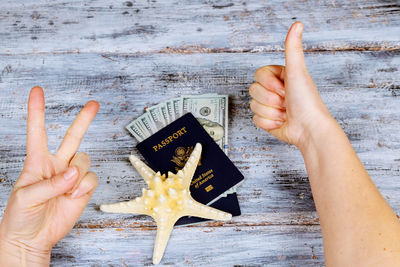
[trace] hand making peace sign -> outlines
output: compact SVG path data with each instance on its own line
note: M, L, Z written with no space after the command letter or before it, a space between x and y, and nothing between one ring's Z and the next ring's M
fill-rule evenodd
M51 248L70 231L88 203L98 183L96 173L89 172L90 164L90 157L85 153L76 153L85 133L99 110L99 104L94 101L89 101L80 112L68 130L57 152L53 155L48 151L45 124L45 106L43 89L35 86L30 92L28 104L27 133L27 154L24 166L12 192L0 226L0 249L8 251L10 257L20 257L24 255L30 266L35 263L40 265L49 261Z

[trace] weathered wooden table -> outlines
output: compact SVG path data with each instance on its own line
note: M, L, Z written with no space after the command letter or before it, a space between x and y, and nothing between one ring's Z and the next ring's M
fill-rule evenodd
M294 266L325 265L320 229L301 155L294 147L277 141L253 125L249 108L248 88L256 68L266 64L284 64L284 37L292 21L301 20L306 24L304 39L308 67L329 109L346 131L355 149L382 193L396 212L400 212L400 182L399 177L400 151L400 5L398 1L236 1L133 1L77 0L71 1L3 0L0 5L0 130L0 215L4 211L8 196L23 164L25 153L26 104L29 89L37 84L45 88L49 148L55 150L68 126L86 101L93 98L102 104L99 114L90 128L80 148L93 158L93 170L99 174L99 186L91 201L71 233L56 245L52 254L53 266L132 266L151 265L152 249L155 236L155 225L149 217L105 214L98 210L98 204L127 200L139 195L144 183L128 162L128 156L134 148L136 142L123 127L142 113L144 108L180 94L216 93L230 94L229 156L247 178L238 191L243 215L227 223L211 222L175 229L169 242L162 264L184 266L259 266L263 265Z

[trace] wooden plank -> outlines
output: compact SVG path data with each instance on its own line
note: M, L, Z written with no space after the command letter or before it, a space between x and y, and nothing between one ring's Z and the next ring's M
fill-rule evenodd
M1 157L0 168L0 213L4 208L11 188L21 169L24 158L26 103L29 88L38 84L44 86L47 99L47 123L49 134L49 148L55 150L68 126L84 103L90 99L97 99L101 105L100 113L86 135L81 150L89 153L93 159L93 170L99 174L100 180L98 189L81 219L82 225L104 220L107 216L96 209L98 204L129 199L139 195L144 183L128 162L128 156L134 148L135 141L124 129L125 125L143 112L145 107L182 94L192 94L214 92L230 94L229 147L229 156L247 178L238 191L243 215L295 212L311 213L315 210L301 155L294 147L280 142L254 127L248 105L249 97L247 89L252 80L255 69L264 64L278 64L284 62L283 53L262 53L258 54L208 54L131 56L88 54L58 55L0 56L2 64L0 107L0 122L3 126L0 131L0 138L7 141L0 144ZM344 128L361 159L379 188L396 212L400 212L399 179L399 150L400 137L397 133L400 125L399 70L400 57L398 52L348 52L336 53L314 53L307 55L309 68L328 107ZM273 223L280 224L279 215ZM283 218L281 223L288 223ZM123 224L122 218L118 223Z
M316 212L307 212L301 211L299 212L260 213L247 214L243 214L240 216L235 217L230 221L226 222L214 221L210 221L194 224L187 226L193 228L202 227L214 228L217 227L245 227L262 226L285 225L291 225L295 226L297 225L308 226L319 225L319 220ZM101 218L94 214L94 217L86 220L80 220L75 226L75 228L94 229L121 228L141 229L154 228L156 225L152 218L147 216L126 214L115 214L103 213ZM98 210L95 204L90 203L86 211L87 212L91 213L91 210ZM181 227L187 227L185 226L178 226Z
M53 248L52 261L53 266L150 266L156 225L149 217L102 213L98 209L99 204L130 199L138 195L144 183L128 162L127 157L134 150L135 141L124 129L125 125L143 112L144 108L178 95L214 92L230 94L229 156L247 178L238 191L243 214L229 222L210 222L175 228L162 265L193 266L324 266L322 242L318 220L300 153L292 146L281 143L252 125L247 89L257 68L263 64L284 64L283 39L292 21L301 20L306 24L305 44L309 68L329 109L343 127L376 184L395 211L400 214L399 146L400 106L400 41L400 5L394 1L223 1L129 1L79 0L69 1L5 0L0 11L0 119L0 188L0 215L4 210L8 196L23 164L25 152L26 101L30 86L41 85L45 88L49 147L54 151L72 120L86 101L93 98L100 102L101 110L80 148L92 155L93 170L99 174L100 181L98 189L71 233Z
M302 20L306 26L305 38L306 48L310 50L398 50L400 46L398 38L400 34L400 4L395 1L346 1L342 0L326 1L280 1L276 0L250 1L202 1L198 0L172 1L127 1L85 0L67 1L7 0L2 2L0 13L0 54L36 53L74 53L93 52L106 53L110 52L121 53L183 53L202 52L282 51L285 34L292 22Z
M180 227L175 229L172 235L160 266L287 266L320 266L324 265L322 242L319 226L255 226L253 227L236 228L226 227L211 228L205 227L200 228ZM151 260L155 234L155 229L132 229L111 228L107 229L73 229L70 234L56 245L52 252L52 265L57 266L152 266Z

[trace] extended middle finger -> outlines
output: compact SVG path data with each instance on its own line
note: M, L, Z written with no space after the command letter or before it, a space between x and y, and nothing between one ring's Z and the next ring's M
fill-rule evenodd
M94 101L89 101L83 108L67 131L67 132L56 154L60 158L68 161L72 158L78 149L84 135L89 127L89 126L95 117L99 109L99 104Z

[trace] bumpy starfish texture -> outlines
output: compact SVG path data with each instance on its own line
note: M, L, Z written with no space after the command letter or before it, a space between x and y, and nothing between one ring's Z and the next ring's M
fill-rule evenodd
M200 143L197 143L192 153L183 169L178 171L176 174L168 172L168 179L165 174L161 175L160 172L155 172L149 167L133 155L129 156L132 164L143 178L147 184L149 189L142 189L142 196L130 201L111 204L100 205L100 209L105 212L120 213L142 214L151 216L156 221L157 227L157 232L153 254L153 264L158 264L161 260L174 225L177 220L184 216L194 216L208 219L221 220L230 220L232 215L202 204L194 200L191 196L189 187L200 158L202 148Z

